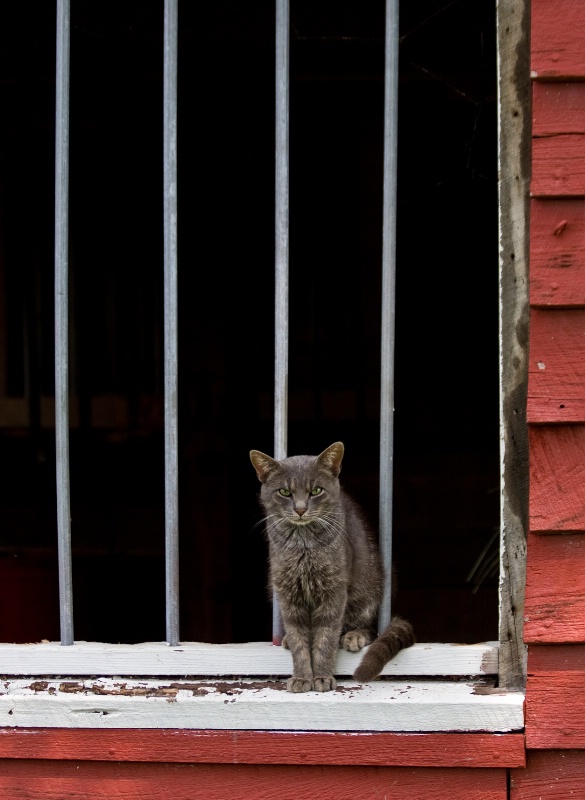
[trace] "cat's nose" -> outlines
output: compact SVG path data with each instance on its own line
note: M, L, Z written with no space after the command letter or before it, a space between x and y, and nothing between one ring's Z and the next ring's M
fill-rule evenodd
M302 517L306 510L306 507L302 506L298 506L300 507L296 507L295 510L298 515Z

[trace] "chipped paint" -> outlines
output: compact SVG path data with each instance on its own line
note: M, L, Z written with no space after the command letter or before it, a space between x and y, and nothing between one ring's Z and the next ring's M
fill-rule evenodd
M337 692L292 694L286 691L283 680L173 680L94 678L85 680L60 678L53 680L13 680L4 684L5 691L0 695L0 726L24 728L150 728L238 730L347 730L349 719L353 730L386 731L489 730L505 732L523 728L523 693L501 691L496 697L473 694L480 681L469 684L461 680L410 681L382 680L363 685L348 681L339 681Z

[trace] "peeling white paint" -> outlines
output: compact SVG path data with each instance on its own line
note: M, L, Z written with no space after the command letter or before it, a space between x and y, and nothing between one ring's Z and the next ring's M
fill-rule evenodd
M100 678L100 679L35 681L21 679L4 682L0 695L0 726L15 727L222 729L397 731L421 732L440 731L476 731L507 732L523 729L523 693L491 689L485 685L452 681L379 681L362 685L349 681L339 682L336 692L292 694L286 691L282 681L140 681Z

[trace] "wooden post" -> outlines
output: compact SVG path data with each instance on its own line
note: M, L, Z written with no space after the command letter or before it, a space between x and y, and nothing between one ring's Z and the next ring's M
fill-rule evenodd
M508 689L524 686L526 673L526 650L523 639L524 594L528 513L528 447L526 417L529 303L528 290L530 143L530 122L531 116L529 56L529 0L497 0L499 136L499 237L500 265L500 386L501 487L500 647L499 685Z

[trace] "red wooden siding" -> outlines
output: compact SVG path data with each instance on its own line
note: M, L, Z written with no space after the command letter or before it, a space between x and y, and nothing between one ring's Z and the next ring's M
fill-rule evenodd
M532 426L529 431L530 455L530 528L532 532L565 533L583 531L585 527L585 424L561 426Z
M528 688L530 701L527 705L526 722L526 737L527 747L536 749L575 748L585 748L585 647L581 645L530 646L528 666Z
M530 256L530 302L533 307L585 307L585 199L552 199L533 199L531 205Z
M0 729L0 759L10 758L83 760L247 764L272 764L455 767L517 767L525 764L524 734L480 734L308 733L244 731L178 730Z
M583 47L583 32L585 28L585 9L581 0L533 0L531 7L531 68L533 76L539 79L557 79L567 77L583 77L585 73L585 51Z
M583 155L585 144L581 135L561 134L547 138L537 138L533 140L532 179L531 189L533 196L585 196L585 163L583 163Z
M585 417L585 309L542 311L533 309L531 316L531 337L530 342L528 422L581 422Z
M527 574L525 608L525 641L539 643L585 642L585 538L582 534L559 536L529 534L528 541Z
M527 768L523 770L513 770L511 774L510 800L572 800L581 800L585 795L585 751L558 751L552 750L544 752L533 751L528 754Z
M524 637L529 644L526 717L527 768L511 772L510 800L559 800L570 797L585 797L585 751L576 748L585 748L585 509L585 199L585 4L579 0L533 0L531 7L531 66L533 77L533 131L530 245L530 355L527 417L530 440L530 492Z
M0 762L0 798L23 800L42 797L46 800L61 800L65 797L75 800L112 800L122 797L126 800L142 800L155 797L159 800L225 800L231 798L273 800L335 800L358 797L362 800L419 800L423 797L427 800L507 800L507 772L503 769L436 769L392 767L206 765L168 764L5 760Z
M532 113L533 117L532 134L536 137L550 136L557 134L585 134L585 97L581 83L571 82L535 82L533 88L533 100Z

